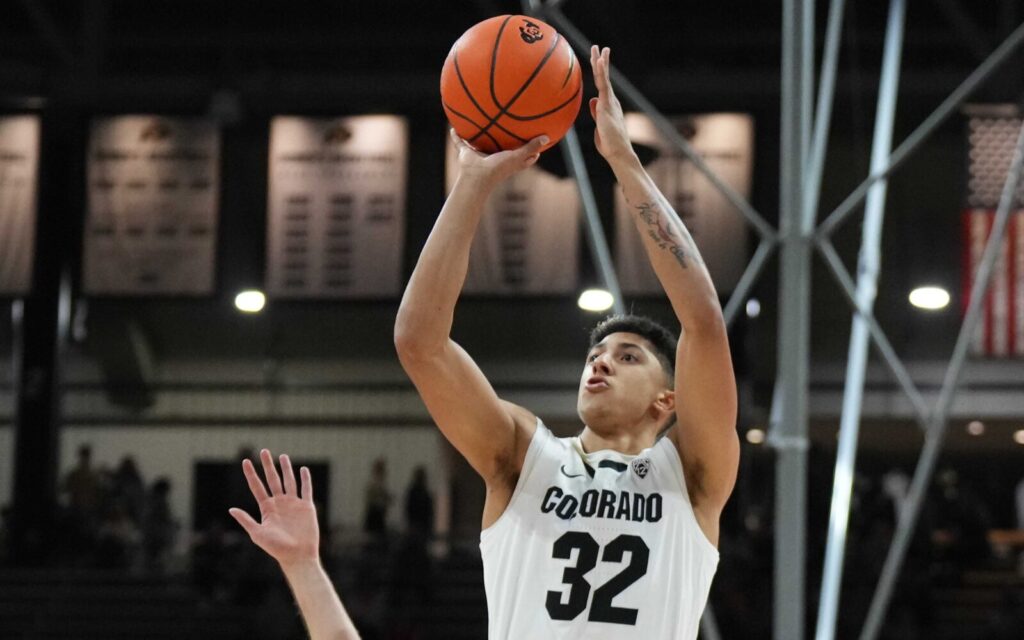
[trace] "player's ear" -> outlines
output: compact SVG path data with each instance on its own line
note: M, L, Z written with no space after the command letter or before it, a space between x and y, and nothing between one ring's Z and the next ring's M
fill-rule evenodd
M671 412L675 411L675 392L671 390L667 389L660 391L655 401L655 406L660 410L667 412Z

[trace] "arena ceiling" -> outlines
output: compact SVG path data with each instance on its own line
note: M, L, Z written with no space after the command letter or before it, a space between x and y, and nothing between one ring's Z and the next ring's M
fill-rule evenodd
M412 139L419 149L411 167L422 190L410 205L407 274L443 197L441 154L443 118L437 96L439 68L451 44L463 30L487 16L521 12L520 2L493 0L334 2L210 2L203 0L81 0L19 0L9 3L0 24L0 108L8 112L54 107L83 123L96 113L155 111L220 116L236 152L225 159L239 174L259 175L266 165L266 122L275 113L323 114L392 111L407 114L422 133ZM567 0L561 10L591 39L613 47L615 64L666 113L741 109L755 114L758 130L753 204L771 220L777 219L780 3L722 1L701 3ZM261 318L241 318L229 303L236 287L259 280L263 264L266 186L235 181L223 194L217 296L205 300L87 300L80 308L80 353L103 354L110 332L87 329L127 319L141 330L156 357L372 357L391 353L390 327L398 301L371 303L294 302L273 304ZM948 357L959 324L960 254L959 223L964 179L963 120L954 116L891 181L878 312L898 351L908 359L939 360ZM937 0L909 4L896 133L900 141L1024 18L1024 1ZM849 2L822 209L830 210L866 175L887 2ZM462 305L455 329L467 347L486 358L543 356L573 358L583 350L585 327L594 321L570 300L477 300ZM754 294L765 303L759 319L742 319L735 333L747 372L766 385L774 376L776 262L772 262ZM814 275L814 358L832 360L844 358L850 315L837 289L819 262ZM922 315L905 304L908 288L924 279L944 283L954 292L954 304L942 314ZM977 96L976 101L1019 102L1024 92L1020 53ZM854 264L860 224L851 221L836 238L848 265ZM610 177L595 154L587 156L598 187L610 190ZM661 300L635 300L634 308L664 317L671 313ZM0 321L0 353L9 353L11 326L7 312ZM828 2L818 2L819 52ZM592 128L586 115L579 121L584 140Z

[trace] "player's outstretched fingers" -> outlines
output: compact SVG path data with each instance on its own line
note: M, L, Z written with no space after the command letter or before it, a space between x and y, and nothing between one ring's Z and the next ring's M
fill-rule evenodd
M550 141L547 135L541 135L531 140L515 151L526 166L531 165L537 161L542 148Z
M260 526L248 513L241 509L237 508L230 508L229 513L242 527L252 539L255 539L256 534Z
M300 470L301 482L301 498L308 502L312 502L313 496L313 484L312 484L310 471L308 467L303 466Z
M295 475L294 474L289 456L283 453L280 457L281 472L283 479L286 495L298 497Z
M274 463L271 453L267 449L263 449L260 453L263 468L267 483L269 487L272 496L279 496L284 494L282 484Z
M257 503L267 500L269 496L251 460L245 459L242 463L243 473L246 479L251 492Z

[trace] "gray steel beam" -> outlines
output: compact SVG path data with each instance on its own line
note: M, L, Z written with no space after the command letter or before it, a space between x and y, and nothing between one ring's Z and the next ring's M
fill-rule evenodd
M830 127L832 108L834 100L837 68L841 39L842 25L845 8L845 0L831 0L826 31L825 50L822 66L812 140L808 151L807 168L805 177L803 223L813 225L817 218L825 159L825 155Z
M726 325L731 326L757 279L779 242L774 238L763 238L759 244L753 256L729 298L723 312Z
M575 127L570 128L560 144L570 174L575 180L580 195L585 225L586 234L591 252L596 264L599 276L605 288L613 296L613 308L616 314L626 314L626 309L602 224L598 208ZM523 11L529 15L534 15L540 12L543 6L540 0L522 0Z
M775 237L775 230L750 204L747 200L721 179L679 133L671 123L625 76L612 66L610 70L611 79L619 96L642 111L648 116L664 138L678 148L730 203L734 205L762 237ZM558 9L550 6L542 6L534 0L526 0L543 12L543 15L557 26L561 34L582 54L589 51L592 44L581 31L574 26Z
M915 385L911 376L902 363L870 309L862 307L858 304L855 284L834 247L827 238L817 238L816 243L818 249L838 284L845 298L853 310L866 321L876 348L904 392L914 407L917 420L923 431L927 431L930 410L922 395Z
M837 455L835 467L828 533L815 638L819 640L834 640L835 634L852 491L869 343L868 321L855 312L853 316ZM906 0L891 0L882 65L882 81L879 87L871 161L871 173L883 168L891 151L905 20ZM870 310L875 302L881 259L880 248L888 180L880 180L871 187L867 201L859 263L856 301L859 308Z
M828 236L863 202L871 185L886 177L902 164L978 87L988 79L991 75L1024 41L1024 23L1021 23L1006 40L939 105L897 148L890 156L888 163L884 169L868 176L826 219L819 228L817 233L819 237Z
M806 29L807 7L813 0L784 0L782 15L780 218L781 252L777 381L772 411L773 421L768 442L776 451L774 608L773 635L777 640L800 640L804 637L806 504L808 405L811 228L806 227L802 207L804 156L803 131L809 114L802 94L806 84L801 79L804 55L802 32Z
M606 289L613 297L613 307L616 314L626 314L626 309L600 218L600 216L576 131L575 127L571 127L561 142L561 146L571 176L575 179L581 199L588 242L598 270L599 276Z
M891 546L860 637L861 640L875 640L885 616L900 569L903 561L940 452L944 442L948 424L947 416L958 386L971 338L982 312L982 306L1009 222L1009 216L1024 165L1024 124L1018 138L1015 152L997 210L991 234L987 241L977 273L974 279L967 311L957 339L925 440L924 449L917 465L907 498L903 506Z

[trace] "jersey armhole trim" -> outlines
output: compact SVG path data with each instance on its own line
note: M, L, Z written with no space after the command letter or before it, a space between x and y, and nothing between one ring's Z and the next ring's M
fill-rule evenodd
M676 447L668 438L662 438L661 442L666 442L665 448L670 450L669 458L674 461L673 467L682 488L685 494L687 503L689 506L689 515L695 528L698 533L703 546L711 553L716 562L720 559L720 551L709 539L697 519L692 502L689 497L682 460Z
M532 437L515 487L508 503L502 513L489 527L481 530L480 538L481 544L485 543L485 538L489 538L507 518L529 477L534 468L542 450L551 436L541 419L537 417L536 429Z

